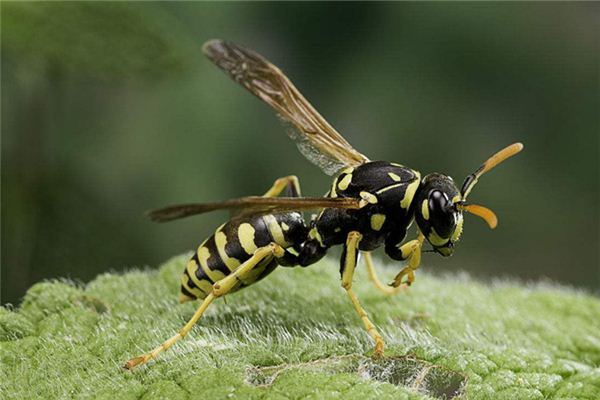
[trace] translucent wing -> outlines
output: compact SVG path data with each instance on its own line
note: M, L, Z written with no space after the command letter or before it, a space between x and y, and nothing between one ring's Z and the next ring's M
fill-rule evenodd
M334 175L344 168L350 166L356 166L369 161L367 157L357 151L322 117L302 95L280 69L258 54L228 41L213 40L204 44L203 51L208 58L235 81L276 110L279 116L293 128L288 131L303 155L329 175Z
M360 209L360 199L348 198L334 198L282 197L269 197L249 196L220 202L208 203L199 203L175 205L151 211L147 213L150 219L156 222L165 222L212 211L225 209L238 212L242 215L262 214L278 212L308 210L308 209L331 208Z

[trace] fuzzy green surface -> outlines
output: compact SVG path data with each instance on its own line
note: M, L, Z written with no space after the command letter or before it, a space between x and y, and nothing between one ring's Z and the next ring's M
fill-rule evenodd
M595 296L550 284L523 285L512 282L484 284L463 276L435 277L420 269L415 285L406 293L391 297L380 294L369 281L362 265L355 278L354 289L386 341L386 360L373 361L368 357L373 346L339 282L338 263L331 258L308 268L280 268L262 282L214 303L190 334L154 362L130 372L120 368L126 360L154 347L178 331L195 310L196 303L177 304L178 281L188 256L174 257L157 271L133 271L123 275L103 274L83 288L66 281L42 282L30 288L22 305L17 310L0 309L0 397L4 399L66 398L91 399L218 399L223 398L300 399L339 398L350 399L440 399L459 388L461 399L600 399L600 301ZM380 274L390 279L399 267L382 268L377 261Z

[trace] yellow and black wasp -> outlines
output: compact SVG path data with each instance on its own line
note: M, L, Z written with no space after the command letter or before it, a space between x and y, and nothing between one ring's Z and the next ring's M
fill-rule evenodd
M201 304L189 322L175 335L153 350L128 361L124 367L129 369L155 358L187 334L215 299L245 287L265 277L278 266L308 266L320 260L332 246L343 245L340 268L342 285L375 344L374 355L382 355L384 345L382 338L352 290L353 277L360 251L364 254L369 275L379 289L387 293L392 293L414 281L414 271L419 267L422 247L426 239L441 256L450 256L463 230L463 212L468 212L484 219L492 229L497 225L497 218L490 209L466 202L469 193L482 175L522 149L522 143L514 143L490 157L480 168L466 178L460 190L449 176L437 172L421 177L420 172L397 163L371 160L357 151L313 108L281 70L258 54L228 41L211 40L202 49L208 58L235 81L272 107L285 122L291 125L291 135L304 155L329 175L336 176L324 198L302 197L298 180L294 175L278 179L263 196L246 197L215 203L187 204L168 207L149 212L151 219L162 222L220 209L232 210L234 215L201 244L186 266L181 279L180 302L201 298ZM375 276L370 252L382 245L391 259L408 262L387 288ZM417 225L417 237L403 244L407 231L414 219ZM307 226L301 212L310 209L321 211Z

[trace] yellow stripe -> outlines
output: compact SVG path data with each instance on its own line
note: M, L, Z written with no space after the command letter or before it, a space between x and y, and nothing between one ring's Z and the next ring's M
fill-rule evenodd
M214 237L218 253L222 260L224 264L228 267L230 271L234 271L241 264L240 261L235 258L228 256L225 250L225 247L227 243L227 238L225 233L221 231L224 225L223 223L217 230Z
M199 266L198 265L195 261L194 259L190 259L187 264L186 268L187 272L191 279L197 287L200 287L199 282L200 284L200 280L196 277L196 272Z
M330 196L328 197L334 198L338 197L337 196L336 188L337 180L338 179L334 179L332 184L330 192Z
M399 184L395 184L387 186L375 192L378 194L380 194L392 189L396 188L403 185L403 183L397 183Z
M463 224L464 220L462 215L459 215L457 224L455 229L451 237L452 242L454 242L458 241L461 235L463 228Z
M347 174L339 181L338 182L337 186L341 191L346 190L351 182L352 178L352 174Z
M313 227L309 232L308 237L311 239L316 239L322 247L323 245L324 247L323 243L322 238L316 227Z
M244 250L247 254L252 255L257 248L255 241L255 229L251 224L247 223L241 223L238 228L238 237L241 245Z
M214 282L222 279L226 276L220 271L216 270L214 271L209 268L207 261L211 256L210 252L208 248L202 245L197 249L197 254L200 265L205 274Z
M429 242L434 246L439 247L444 245L450 240L447 238L443 238L439 236L433 227L428 237Z
M428 200L424 200L422 203L421 209L421 213L423 216L425 220L429 220L429 213L428 204Z
M187 265L187 271L195 285L206 294L211 293L212 289L212 284L208 281L204 279L197 279L196 272L199 266L196 264L195 260L191 259ZM220 271L215 271L218 272L224 276ZM215 274L215 277L219 276Z
M387 217L383 214L373 214L370 221L371 227L374 231L379 231L382 227L385 222L386 218Z
M268 229L275 242L276 243L283 247L289 247L290 243L286 241L281 227L278 223L276 219L273 215L268 214L263 216L263 220L267 226Z
M397 174L390 172L389 171L388 175L391 179L397 182L401 181L401 179Z
M273 260L273 256L269 256L262 260L261 260L259 264L241 278L240 279L244 285L249 285L255 282L264 272L268 264Z
M178 298L179 303L185 303L185 302L194 300L194 298L186 295L181 292L180 291Z
M416 191L420 183L420 173L416 171L412 171L416 174L416 179L411 183L408 186L406 190L405 195L401 202L400 201L400 206L404 209L408 209L414 197Z
M361 198L371 204L376 204L378 201L377 197L374 195L366 191L362 191L358 194L360 194Z
M181 283L184 288L189 292L196 296L196 297L200 297L205 294L198 288L190 288L188 285L188 280L186 275L182 273L181 278Z

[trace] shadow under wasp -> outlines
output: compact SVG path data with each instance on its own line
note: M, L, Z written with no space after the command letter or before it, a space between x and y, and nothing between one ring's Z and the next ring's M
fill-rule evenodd
M261 196L251 196L214 203L182 204L163 208L149 212L151 220L163 222L220 209L232 210L232 218L216 229L215 233L203 242L188 262L181 279L180 302L198 299L202 300L194 315L178 333L148 353L131 359L123 366L128 369L146 363L186 336L214 300L259 281L279 266L308 266L320 260L332 246L343 245L340 269L342 285L375 345L374 355L383 355L384 341L352 290L353 277L360 252L364 255L370 278L378 289L387 294L392 294L413 283L425 240L442 256L450 256L462 232L464 211L480 217L493 229L497 224L496 214L483 206L466 203L467 197L481 176L524 148L520 142L512 144L493 155L465 179L460 191L450 176L434 172L423 177L418 171L394 162L373 161L354 149L309 103L281 70L257 53L228 41L212 40L204 44L203 52L213 63L246 89L272 107L283 121L290 125L290 135L303 155L329 175L336 176L324 198L302 197L298 179L294 176L281 177ZM406 265L387 287L376 276L370 251L384 245L385 253L394 260L406 261ZM417 238L404 243L407 231L414 219L417 226ZM309 224L304 221L302 210L320 210Z

